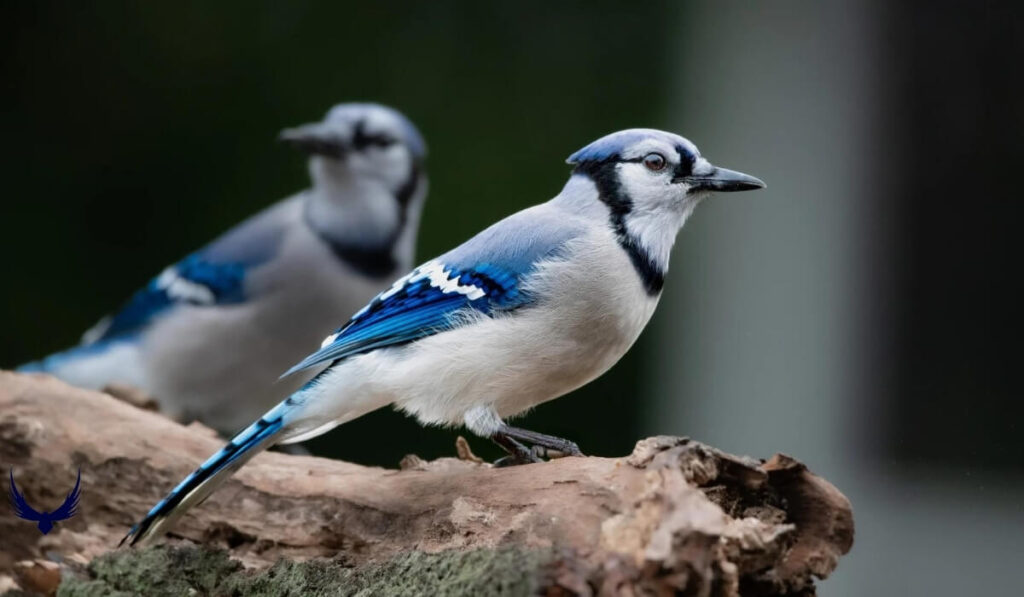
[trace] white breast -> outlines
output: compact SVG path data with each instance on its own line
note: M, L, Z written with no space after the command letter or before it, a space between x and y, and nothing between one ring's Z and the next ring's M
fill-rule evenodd
M503 316L473 316L476 321L403 347L357 356L335 367L323 379L320 407L313 407L323 418L349 417L392 402L427 424L462 424L467 410L489 404L501 417L509 417L582 386L608 370L634 342L653 313L657 299L646 294L637 273L609 229L602 226L569 244L566 259L544 263L529 285L529 291L542 299L536 304Z

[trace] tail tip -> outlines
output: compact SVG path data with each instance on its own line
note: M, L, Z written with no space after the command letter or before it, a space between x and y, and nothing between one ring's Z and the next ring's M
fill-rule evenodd
M133 526L129 531L119 542L117 547L120 548L124 546L126 542L131 538L133 540L127 544L130 547L134 546L135 542L134 536L136 535L136 526Z
M129 548L134 547L145 540L146 530L144 527L144 521L132 526L126 535L122 538L118 544L118 548L124 547L126 543Z

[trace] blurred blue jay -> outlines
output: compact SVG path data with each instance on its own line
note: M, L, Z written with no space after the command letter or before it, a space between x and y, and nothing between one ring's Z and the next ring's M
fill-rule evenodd
M582 386L608 370L636 340L658 304L675 236L694 209L712 191L741 191L764 187L760 179L711 165L687 139L659 130L631 129L605 136L570 156L574 174L556 198L507 217L451 251L416 268L370 302L288 374L329 365L303 387L236 436L160 501L128 535L133 543L161 535L188 507L199 502L233 471L271 444L300 442L390 403L429 425L464 425L475 434L493 440L507 451L506 464L533 462L544 456L581 454L574 442L506 425L505 419Z
M23 366L18 370L47 372L76 385L97 389L114 382L131 384L154 396L165 413L184 420L197 419L222 431L233 432L254 419L295 390L312 375L275 384L281 371L303 357L322 338L324 321L343 321L413 265L414 244L428 185L424 169L425 145L418 131L401 113L381 105L352 103L334 106L322 121L282 131L280 140L308 153L312 188L267 208L159 274L116 312L85 333L81 345Z

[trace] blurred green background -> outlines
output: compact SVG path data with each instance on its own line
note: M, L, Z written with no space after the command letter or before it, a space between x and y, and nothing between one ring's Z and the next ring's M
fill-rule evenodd
M858 526L855 548L821 589L822 596L1018 594L1024 529L1024 390L1019 373L1020 236L1023 207L1015 173L1024 159L1024 8L1010 0L886 2L882 0L762 2L708 0L696 2L430 2L395 6L318 2L5 3L2 9L0 123L0 255L5 268L0 295L0 366L12 366L64 347L158 271L257 210L308 185L303 158L274 141L279 129L318 119L337 101L371 100L396 106L417 123L429 143L431 187L418 247L422 260L447 249L506 214L554 196L567 178L566 155L602 134L621 128L651 125L690 137L713 162L754 174L769 183L766 191L706 201L679 237L661 306L635 348L603 378L526 416L523 426L573 438L592 455L622 455L641 437L657 433L693 436L730 451L765 457L779 450L796 456L838 486L852 501ZM422 428L398 413L382 411L345 425L312 443L314 451L363 463L394 466L406 452L428 457L451 454L456 432ZM497 456L485 441L469 438L481 454Z

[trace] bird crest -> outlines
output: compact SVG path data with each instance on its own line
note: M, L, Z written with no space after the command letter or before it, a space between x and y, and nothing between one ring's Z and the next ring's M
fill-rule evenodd
M80 496L80 486L81 474L79 469L75 486L68 494L63 503L56 509L51 512L39 512L26 502L25 498L17 489L13 475L13 468L10 472L9 498L16 515L23 519L36 522L39 530L45 535L53 528L54 523L69 519L76 514Z

